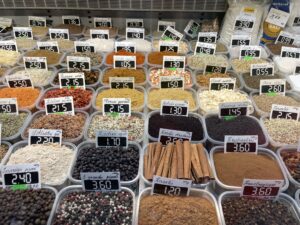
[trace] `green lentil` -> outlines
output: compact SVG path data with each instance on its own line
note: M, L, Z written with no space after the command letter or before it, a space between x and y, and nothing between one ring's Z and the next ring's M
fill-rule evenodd
M17 115L13 114L9 114L1 113L0 116L0 123L2 123L2 137L9 137L15 135L20 129L23 125L28 115L29 114L25 113L22 112Z

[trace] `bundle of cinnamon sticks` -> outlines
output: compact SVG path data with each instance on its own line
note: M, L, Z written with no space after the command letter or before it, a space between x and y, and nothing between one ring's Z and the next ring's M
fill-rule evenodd
M148 180L152 180L154 175L170 178L177 179L188 179L193 180L193 183L200 184L206 183L210 180L214 179L212 171L209 163L205 153L205 150L202 144L192 144L188 141L180 142L182 141L176 141L175 144L171 143L164 147L161 143L150 143L144 155L144 177Z

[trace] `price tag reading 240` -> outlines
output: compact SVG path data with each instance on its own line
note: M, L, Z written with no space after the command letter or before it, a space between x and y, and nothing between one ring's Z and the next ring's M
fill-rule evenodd
M84 191L92 191L105 192L116 191L120 191L121 186L120 183L120 172L87 172L85 173L80 173L81 177L82 185L84 189Z
M190 190L192 184L192 180L174 179L157 176L154 176L153 178L151 195L152 194L166 195L173 196L189 196Z
M127 148L128 146L128 131L126 130L98 130L96 133L96 143L97 147L123 147Z
M247 135L239 135L235 136L225 135L224 142L224 151L225 153L232 152L249 153L253 153L257 154L258 140L258 136L256 135L249 136Z
M36 144L56 143L60 143L58 144L61 145L62 139L62 130L43 129L29 129L29 145Z
M118 55L114 55L113 57L114 63L113 61L114 68L123 68L132 69L136 69L136 56L126 56Z
M272 104L271 114L270 115L270 119L289 119L298 121L299 120L300 108L298 107L288 106L282 105Z
M82 71L90 71L91 69L91 61L90 57L85 57L71 56L67 56L67 61L68 71L75 69L80 69Z
M131 99L127 98L103 98L103 104L102 102L103 107L102 111L104 116L108 115L112 115L116 114L120 116L130 116L131 114Z
M191 141L192 136L192 132L182 131L176 130L172 130L160 128L159 133L159 143L160 141L163 145L167 145L168 143L172 143L178 140L183 141L181 142L188 140L186 141Z
M63 114L74 115L74 110L73 97L71 96L66 96L68 97L64 97L52 98L44 99L45 103L45 105L46 115L53 114Z
M163 56L163 69L179 69L184 70L185 68L185 56Z
M160 115L165 115L182 116L188 116L189 103L188 101L170 100L162 100L161 102L161 106Z

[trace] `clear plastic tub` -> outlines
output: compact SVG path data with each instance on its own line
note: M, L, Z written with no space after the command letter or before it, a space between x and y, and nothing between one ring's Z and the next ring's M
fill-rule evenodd
M77 184L81 184L81 180L76 179L73 177L73 173L76 163L78 157L81 151L83 151L83 149L93 147L93 148L97 146L96 145L95 141L84 141L78 145L74 162L72 164L71 169L69 175L69 179L72 183ZM140 171L138 170L136 175L134 179L132 180L127 181L123 181L121 180L120 184L123 186L129 187L137 183L139 179L140 175ZM128 146L129 147L135 147L139 152L139 158L142 154L142 150L140 145L135 142L133 142L129 141ZM140 157L139 160L140 162Z
M3 169L1 168L3 164L5 158L7 154L8 154L11 147L12 146L11 143L10 143L6 141L2 141L1 139L1 145L5 145L9 148L8 149L5 155L1 160L0 158L0 171Z
M238 70L234 65L232 62L234 59L239 59L237 58L230 58L229 61L230 66L232 69L234 71L238 74L245 73L245 71L238 71ZM263 63L273 63L273 61L271 59L267 58L260 58L266 61ZM277 70L275 67L274 70L275 74L277 71ZM250 73L250 69L249 67L249 71Z
M240 46L233 46L235 47L231 47L230 46L229 51L230 58L239 58L240 52ZM261 48L261 58L262 58L266 59L270 57L270 53L266 47L264 46L260 46Z
M135 85L137 86L141 86L146 87L147 81L147 70L145 66L143 67L137 67L137 69L141 69L144 70L145 77L145 81L141 83L136 83L135 81ZM104 86L106 85L106 86L110 84L108 83L104 83L103 80L105 73L109 70L113 69L113 67L106 67L103 71L100 78L99 77L100 81L100 84ZM128 70L130 70L129 68Z
M282 193L281 192L276 200L277 201L279 201L285 204L290 210L296 219L299 220L300 216L299 209L295 200L286 194ZM222 220L222 223L225 224L224 211L223 213L222 201L223 203L224 199L233 198L240 198L240 191L226 191L219 196L218 203Z
M213 195L209 192L205 190L201 190L192 188L190 191L190 195L188 196L200 197L204 198L210 201L215 208L216 212L217 219L219 224L223 224L222 221L222 214L221 214L218 206L217 201ZM137 202L136 215L136 224L138 224L139 212L139 210L142 198L145 196L147 196L151 195L151 188L146 188L139 194ZM191 208L193 208L192 205ZM149 213L151 213L150 211ZM174 219L176 219L175 217Z
M188 115L188 117L193 117L198 119L202 126L203 132L203 138L200 140L192 140L193 142L198 143L205 143L205 142L207 138L207 134L205 124L202 117L198 114L197 113L189 112ZM148 114L145 121L145 126L148 138L151 142L157 142L159 141L158 138L154 137L149 134L149 121L152 116L156 114L160 114L160 111L158 110L156 110L149 113ZM180 130L180 128L179 128L175 130ZM177 118L180 119L180 116Z
M298 205L299 208L300 206L300 189L298 189L295 194L295 199Z
M229 54L228 46L223 42L219 40L217 42L217 46L219 45L223 45L222 47L226 48L225 49L225 51L218 51L216 47L216 53L220 54L224 54L225 55ZM197 41L198 40L194 40L190 41L191 52L194 52Z
M88 113L81 110L75 110L75 114L78 113L80 113L84 115L85 117L85 124L83 125L81 134L78 137L70 139L66 138L63 138L64 143L65 142L69 142L75 144L79 143L83 138L84 134L84 128L86 125L88 117ZM34 113L29 121L26 125L21 135L22 139L26 140L27 138L28 140L28 135L26 133L27 128L29 128L32 123L35 119L40 117L41 116L46 115L45 110L41 110Z
M100 42L96 44L94 44L95 46L95 51L99 53L102 53L114 51L115 41L116 40L111 38L109 39L100 39L94 38L96 39L90 39L90 37L83 37L85 38L80 38L79 41L85 42L89 43L90 41L88 40L97 40ZM112 46L109 46L107 43L105 44L105 40L107 42L111 41ZM108 46L102 47L100 46L102 45L106 45ZM101 42L102 40L102 44ZM97 46L98 44L98 48ZM92 43L93 45L93 42Z
M102 115L102 112L97 111L93 113L92 113L89 117L86 123L84 131L84 139L90 141L95 141L95 140L90 138L88 134L89 128L92 121L94 117L94 116L98 115ZM131 115L140 118L145 121L146 124L145 118L144 114L139 112L132 112ZM142 143L145 135L145 128L142 137L138 139L134 140L130 140L130 141L138 143Z
M192 94L195 104L195 108L191 109L192 108L189 108L189 112L196 112L199 108L199 104L197 94L195 90L190 88L186 88L185 91L190 92ZM152 111L160 109L161 108L154 108L154 107L150 105L149 98L149 93L153 90L159 90L159 88L151 87L149 88L148 88L147 92L148 100L147 105L148 109ZM167 99L165 100L171 100L169 99L165 98Z
M188 54L186 57L186 66L191 69L194 70L204 70L205 68L202 68L198 66L199 67L196 67L189 65L188 60L189 62L188 58L191 57L192 57L195 55L193 54ZM216 53L215 56L222 56L224 59L224 63L225 61L227 65L227 69L230 69L231 67L230 62L229 64L229 60L227 56L219 53ZM221 64L220 63L219 61L215 61L208 64L214 65L222 65L223 65L223 61ZM208 56L210 56L209 54ZM205 65L203 66L205 67Z
M74 105L74 109L76 109L88 112L90 111L92 103L92 100L94 97L95 92L94 89L90 88L91 87L86 87L86 90L91 92L91 98L87 106L80 108L76 108ZM43 110L46 108L41 106L41 102L43 99L46 93L53 90L58 90L61 88L51 87L47 89L46 88L43 94L39 100L40 101L36 102L36 108L39 110Z
M62 48L59 44L58 42L59 50L61 52L74 52L75 48L74 43L73 44L71 48ZM45 37L43 38L39 41L44 42L54 42L60 39L50 39L49 37ZM69 40L75 42L73 41L77 41L79 39L76 37L69 37Z
M96 57L101 56L101 60L100 64L99 62L95 65L92 64L92 58L91 61L91 69L101 69L99 68L103 65L105 57L104 54L100 53L92 53L95 54ZM60 67L66 67L66 68L68 67L67 62L67 56L74 56L71 54L75 54L71 52L66 52L62 60L60 65L62 66ZM85 57L84 55L80 56L81 55L77 56L74 57Z
M138 86L134 88L134 89L142 93L143 93L144 97L144 103L139 107L138 107L135 109L131 107L131 111L134 112L143 112L147 101L147 99L146 91L143 87L139 86ZM99 87L96 91L94 95L94 97L92 101L92 106L95 111L99 111L102 112L102 108L100 108L97 106L96 105L96 101L98 94L105 90L110 90L110 87L108 86L102 86L104 87ZM110 98L114 98L113 96Z
M104 30L109 29L110 31L110 28L106 27L100 27L96 28L92 27L86 27L86 29L84 33L84 37L87 38L91 37L90 36L90 29L106 29ZM116 27L112 27L112 28L115 32L116 33L109 32L109 35L111 39L115 39L118 35L118 28Z
M14 60L13 64L1 63L0 66L3 67L7 67L11 68L15 66L18 66L19 65L19 61L22 61L23 63L23 57L24 51L20 50L18 50L19 56L18 55L15 59L14 57L15 61ZM9 52L8 49L7 52ZM4 55L3 57L5 57Z
M136 44L136 42L134 38L130 39L128 39L124 37L119 37L117 40L117 42L123 42L123 41L127 42L131 42L135 43L136 47L136 51L139 52L150 52L152 48L152 39L148 37L145 37L144 40L148 42L149 46L150 46L149 51L142 51ZM137 40L139 40L138 38Z
M81 24L82 28L80 33L73 33L69 31L69 36L72 37L80 37L84 35L85 31L87 28L87 26ZM64 24L59 24L57 25L53 25L53 27L51 28L56 29L67 29L71 30L69 28L65 27L59 27L59 26ZM67 24L66 26L68 26Z
M207 129L206 119L212 116L218 116L218 114L208 114L204 116L204 121L207 132L207 140L213 144L214 145L220 145L224 146L224 141L220 141L216 140L211 137L210 136ZM247 117L249 117L255 121L258 125L260 125L261 128L265 138L265 143L264 143L260 145L257 146L261 147L267 147L269 142L268 137L268 136L267 132L263 126L262 127L260 122L256 117L248 115L250 116Z
M76 147L74 144L66 142L62 142L62 146L63 145L69 148L73 151L74 151L74 156L73 154L72 160L69 165L68 172L62 182L55 185L54 185L47 183L43 184L46 185L51 186L57 189L60 189L67 185L68 185L68 175L71 169L71 166L75 159L76 153ZM19 149L23 148L28 145L28 141L26 140L15 143L16 144L12 145L2 162L3 164L3 166L7 164L12 154L19 150Z
M237 190L241 191L243 187L239 186L234 186L228 185L224 183L219 179L216 169L214 159L214 154L218 152L224 152L224 147L222 146L217 146L213 148L212 148L210 152L210 156L212 167L213 172L215 177L216 185L217 185L216 189L218 192L222 192L230 190L239 191ZM281 170L282 174L284 178L284 184L281 188L281 191L286 191L289 185L289 181L284 169L281 164L278 157L277 156L274 152L268 149L259 147L257 153L259 155L265 155L270 157L275 161L276 161ZM239 153L242 154L244 153Z
M17 47L18 45L18 50L27 51L29 51L37 47L37 43L34 43L36 44L32 46L27 48L21 48L18 44ZM13 37L15 36L8 36L3 39L4 40L8 41L10 40L16 40L17 43L17 40L15 39L18 39ZM37 42L41 40L37 37L32 37L34 38L29 40L35 40ZM18 38L21 39L23 38Z
M100 80L102 76L102 71L99 69L91 69L91 71L95 71L98 72L98 77L96 82L92 84L86 84L87 89L88 87L91 88L95 89L99 87L100 85ZM51 86L56 87L60 87L59 83L55 83L55 79L58 78L59 75L57 74L62 73L71 73L73 72L69 72L67 68L62 68L58 70L57 70L56 74L53 77L53 78L50 83L51 83ZM77 72L81 72L83 71L79 71Z
M185 39L182 39L180 42L186 43L185 44L187 48L186 51L182 51L184 50L180 48L180 43L179 46L178 53L181 54L188 54L189 52L193 52L193 48L192 50L190 43ZM152 43L152 51L159 51L159 43L157 43L157 45L155 48L154 42L158 42L159 42L160 38L153 38Z
M49 222L47 225L51 225L54 222L55 216L59 208L61 202L66 195L73 192L84 192L83 189L84 188L80 185L74 185L66 187L59 192L57 197L55 201L50 215ZM128 188L124 187L121 187L121 190L130 193L132 196L133 201L132 204L133 213L132 214L132 225L135 225L135 220L136 202L136 198L134 192Z

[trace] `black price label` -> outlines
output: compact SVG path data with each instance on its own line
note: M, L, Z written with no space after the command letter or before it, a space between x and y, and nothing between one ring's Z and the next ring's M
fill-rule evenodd
M114 62L114 68L123 68L132 69L136 69L136 56L125 56L115 55L113 56Z
M273 95L278 94L285 95L286 87L286 80L282 79L273 79L269 80L265 79L267 80L260 80L260 94L268 94Z
M216 43L217 41L217 32L199 32L198 35L198 42L207 43Z
M236 79L237 78L210 78L210 84L209 89L212 90L231 89L231 90L235 89Z
M300 48L286 47L282 47L281 50L281 57L294 58L299 59L300 57Z
M78 16L62 16L63 24L79 25L80 25L80 17Z
M32 28L30 27L13 27L13 30L14 38L24 38L33 39L33 37Z
M249 153L253 153L257 154L258 141L258 137L257 135L249 136L245 135L235 136L229 136L225 135L224 144L224 149L225 153L230 152Z
M200 26L200 24L199 24L193 20L190 20L184 30L184 31L188 36L192 37L196 37L197 34L199 30Z
M6 80L8 85L10 88L27 87L33 87L33 86L32 82L28 73L26 73L22 74L10 75L6 76Z
M74 42L75 48L75 52L93 52L94 54L95 50L95 46L87 42L81 41L76 41Z
M244 116L248 115L248 107L249 103L247 102L229 102L227 103L223 103L219 104L219 116L222 117L226 118L234 116Z
M128 131L114 130L98 130L96 134L97 147L123 147L127 148L128 146Z
M274 65L272 64L251 64L250 75L251 76L274 76Z
M174 29L175 29L175 22L167 21L158 21L158 27L157 31L160 32L164 32L167 28L169 26Z
M18 108L17 99L15 98L0 98L0 113L14 114L18 114Z
M62 136L62 130L41 129L29 129L29 145L36 144L40 144L55 143L59 143L61 146Z
M49 35L51 40L54 39L65 39L69 40L69 30L67 29L55 29L49 28Z
M299 115L300 111L299 107L297 107L281 105L272 104L271 114L270 115L270 119L289 119L298 121L299 119Z
M109 81L111 89L119 89L126 88L133 89L134 87L134 77L109 77Z
M284 44L291 45L294 43L295 39L291 37L285 36L284 34L280 34L277 39L275 43L280 43Z
M182 131L174 130L164 129L160 128L159 132L159 136L158 140L164 145L166 145L169 143L173 143L177 141L178 140L182 142L185 141L191 141L192 136L192 132Z
M134 43L132 42L127 42L123 41L121 42L115 42L115 52L122 51L130 52L135 53L136 51L136 47Z
M89 172L87 173L81 173L81 178L83 189L86 191L111 192L112 191L120 191L121 187L120 182L120 172Z
M261 56L261 47L259 46L241 46L240 49L240 59L246 58L247 60L249 57L254 58L260 58Z
M293 26L300 26L300 17L295 17L293 24Z
M164 41L160 40L159 42L159 46L160 52L166 52L164 51L173 52L178 52L179 48L179 42L175 41Z
M231 47L240 46L249 46L251 41L251 36L245 35L232 35L231 40Z
M160 115L165 115L182 116L188 116L188 113L189 105L188 101L167 100L162 100L161 105Z
M97 27L112 27L112 20L111 18L107 18L95 17L94 20L94 26Z
M108 40L109 38L109 30L90 29L90 35L91 39L104 39Z
M164 195L173 196L189 196L190 190L192 184L192 180L172 179L158 176L154 176L153 178L151 195L152 194Z
M208 73L220 73L225 74L227 71L227 67L218 66L210 65L206 65L205 70L205 74Z
M91 61L90 57L83 57L71 56L67 56L67 61L68 71L76 69L80 69L82 71L90 71L91 69Z
M46 17L39 17L29 16L29 26L35 26L46 27L47 23L46 22Z
M182 34L176 30L169 26L168 26L166 30L164 32L161 37L162 40L172 40L179 41L183 38L183 34Z
M24 65L25 69L42 69L46 70L48 69L47 64L47 58L45 57L23 57Z
M184 70L185 68L185 56L163 56L163 69L172 69L177 70L175 69L180 69Z
M102 112L103 110L103 115L107 115L116 114L122 116L130 116L131 114L131 99L125 98L103 98L103 105Z
M195 48L194 54L196 55L197 54L203 54L214 55L216 50L216 44L205 43L201 42L197 42Z
M59 76L60 88L71 88L69 87L80 88L85 89L85 78L84 73L60 73L58 74Z
M143 28L144 26L144 24L143 19L126 19L126 27L137 28Z
M184 87L184 79L183 77L175 76L161 76L159 77L160 81L160 87L161 89L168 88L179 88L183 89Z
M145 29L143 28L126 28L126 38L129 39L144 39L145 33Z
M66 96L68 97L64 97L52 98L44 99L45 103L46 115L53 114L63 114L74 115L74 108L73 97L71 96Z
M295 75L299 75L300 73L300 66L296 66L295 69L294 73Z
M235 30L243 30L247 29L247 30L249 29L250 30L252 29L254 25L254 21L250 21L238 19L238 20L235 21Z
M14 40L10 40L6 41L0 41L0 49L6 50L9 51L18 51L16 41Z
M59 53L59 49L58 42L56 41L49 41L45 42L37 42L38 49L41 50L46 50L55 52Z

